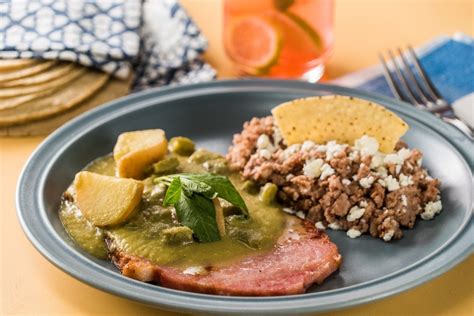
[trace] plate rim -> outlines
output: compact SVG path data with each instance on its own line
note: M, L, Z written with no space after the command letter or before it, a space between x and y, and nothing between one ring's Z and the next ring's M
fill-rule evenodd
M439 135L455 149L456 153L462 157L472 176L472 154L466 150L465 143L468 139L460 132L431 115L401 102L378 94L327 84L311 84L299 81L287 80L258 80L224 80L173 87L151 89L117 99L85 113L64 125L44 140L31 155L24 167L18 180L16 193L17 216L25 234L38 251L57 267L79 280L102 290L160 308L184 311L209 311L209 306L213 307L212 311L220 313L237 313L242 312L240 303L245 302L245 313L286 313L323 311L348 307L380 299L419 285L445 272L463 260L473 252L474 246L466 241L466 235L474 232L472 222L472 193L471 197L471 212L467 212L463 221L465 225L456 232L445 244L456 244L457 248L453 247L446 250L444 244L431 254L419 261L435 262L435 266L423 276L415 275L411 281L407 280L400 285L389 287L382 293L366 293L358 296L350 295L344 299L335 300L333 296L340 296L355 291L359 292L392 282L404 278L400 275L400 270L386 276L344 288L295 296L263 297L227 297L193 293L164 288L125 278L94 263L87 262L86 258L74 251L58 236L53 236L65 249L69 248L67 254L76 256L79 262L99 273L104 273L120 283L128 283L133 287L137 285L146 293L153 292L155 297L144 298L143 293L129 292L126 288L117 287L80 275L75 271L73 266L64 265L33 231L28 224L27 213L22 211L28 203L41 209L44 204L42 193L43 186L34 186L27 204L24 193L32 189L25 181L30 177L32 165L49 146L62 146L62 150L55 151L45 168L41 168L37 181L43 180L57 156L79 137L96 126L123 114L145 106L153 100L171 98L181 98L185 95L194 96L198 94L243 92L274 90L278 88L278 92L307 93L330 92L368 99L389 107L397 106L396 110L419 122ZM61 139L63 135L80 126L82 131L68 140ZM449 252L455 252L454 256L448 256L449 260L436 264L439 257ZM420 264L416 261L406 273L420 270ZM327 298L327 302L316 304L308 302L315 298ZM42 221L51 232L52 226L48 227L48 221L43 216ZM296 303L297 305L288 304L289 300ZM262 306L269 302L273 306ZM40 210L39 215L46 215ZM184 303L181 298L188 298Z

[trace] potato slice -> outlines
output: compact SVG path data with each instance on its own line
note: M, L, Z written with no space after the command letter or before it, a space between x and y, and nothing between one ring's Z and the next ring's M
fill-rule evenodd
M139 179L143 177L144 169L150 164L159 160L165 156L167 152L167 140L164 131L160 129L149 129L151 130L146 130L127 132L120 134L114 149L114 157L117 167L117 174L119 177Z
M127 220L136 208L140 201L143 193L144 185L141 181L130 179L126 179L102 175L86 171L82 171L76 174L74 182L74 186L76 193L76 202L84 217L93 224L100 227L104 226L120 224Z

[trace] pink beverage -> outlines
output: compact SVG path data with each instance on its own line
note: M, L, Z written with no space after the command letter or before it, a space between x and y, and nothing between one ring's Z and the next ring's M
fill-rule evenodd
M332 50L334 40L333 33L333 0L224 0L224 42L227 53L234 63L240 74L276 78L301 78L314 82L320 79L324 71L324 63Z

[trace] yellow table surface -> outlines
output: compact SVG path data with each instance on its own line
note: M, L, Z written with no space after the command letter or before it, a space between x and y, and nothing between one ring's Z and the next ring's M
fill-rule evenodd
M43 139L42 137L26 138L0 138L0 245L1 279L0 315L179 315L174 313L154 309L97 290L74 279L53 266L36 251L26 238L17 221L14 199L16 183L20 172L27 158ZM427 41L440 34L451 34L457 30L473 35L474 4L470 1L428 0L336 0L336 44L334 54L328 65L328 77L333 78L376 63L376 52L408 43L417 45ZM474 255L440 277L416 288L383 300L350 309L329 313L333 315L474 315ZM217 0L181 0L208 38L210 45L206 58L217 68L221 77L231 76L230 66L221 46L221 2Z

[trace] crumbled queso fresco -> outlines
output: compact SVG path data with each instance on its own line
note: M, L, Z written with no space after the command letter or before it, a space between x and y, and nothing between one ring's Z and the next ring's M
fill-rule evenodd
M439 187L439 180L432 178L422 166L422 153L416 149L410 149L402 142L398 143L394 152L387 154L379 152L379 143L375 138L364 136L357 140L353 146L330 141L325 144L316 144L311 141L286 146L271 117L255 118L244 124L244 130L235 136L227 157L232 168L240 171L243 177L262 185L271 181L279 187L277 197L279 202L285 206L284 211L314 222L317 229L345 230L350 238L356 238L365 233L388 241L401 238L403 234L401 228L413 228L417 218L429 220L442 211Z

